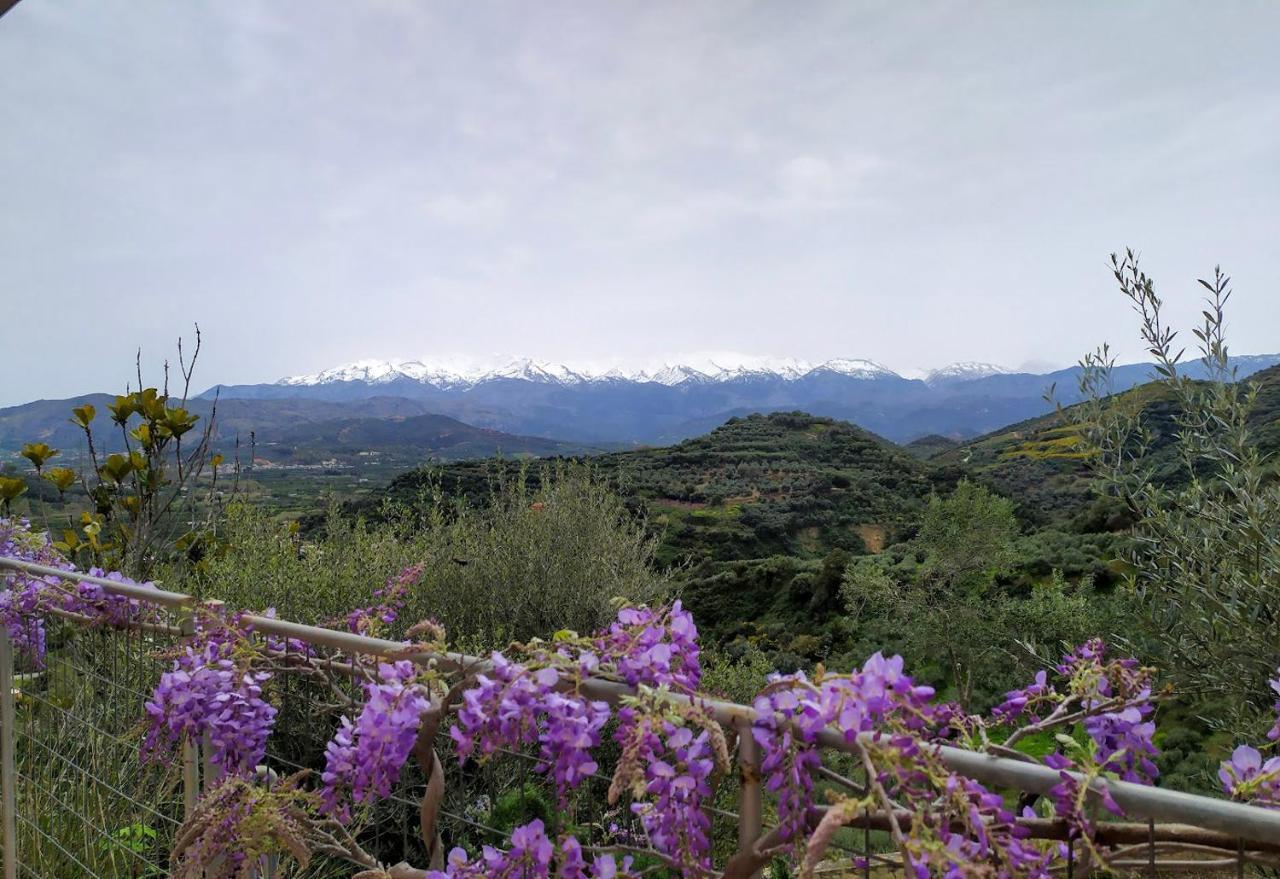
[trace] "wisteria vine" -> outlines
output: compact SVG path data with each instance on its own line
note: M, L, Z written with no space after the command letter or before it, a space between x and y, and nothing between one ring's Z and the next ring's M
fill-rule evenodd
M1047 877L1066 854L1063 844L1034 838L1030 827L1047 819L1064 825L1082 846L1079 856L1101 867L1098 809L1121 816L1108 782L1154 783L1157 778L1154 713L1159 697L1153 671L1132 659L1113 657L1099 639L1084 643L1003 699L985 718L968 714L907 674L901 657L875 654L853 672L774 675L756 698L747 728L725 730L702 691L697 627L679 601L666 608L623 608L609 627L589 636L563 631L550 640L513 645L469 666L449 667L402 658L345 657L349 674L357 675L360 698L344 706L313 790L302 773L282 782L266 781L262 764L277 715L271 692L276 676L297 671L323 676L327 667L303 644L256 636L246 616L199 610L146 706L145 759L171 760L183 741L201 742L223 777L189 822L174 853L185 875L232 875L202 860L240 838L252 853L328 854L358 865L361 877L609 879L641 875L634 858L643 855L683 877L716 876L709 805L730 771L738 734L750 736L761 754L759 770L776 809L777 826L758 858L792 855L806 876L823 860L838 828L875 818L887 828L904 864L916 877ZM389 797L411 755L434 754L430 734L447 717L448 741L459 762L480 764L507 750L529 753L553 790L561 817L592 801L582 790L600 772L599 753L608 740L619 754L608 786L608 803L630 809L640 836L616 827L587 839L537 820L516 828L506 849L487 846L473 856L457 847L428 870L379 863L360 847L361 809ZM24 662L37 669L45 663L51 619L116 628L159 621L151 606L88 583L8 571L0 598L0 617ZM948 768L942 744L1041 762L1060 777L1048 796L1011 805L1002 794ZM1280 809L1280 757L1242 743L1218 773L1225 793L1238 801ZM415 565L389 579L369 605L342 620L349 632L386 637L423 572ZM66 571L74 568L21 519L0 519L0 555ZM823 749L835 744L852 756L853 779L818 798L814 783L824 771ZM443 654L444 632L427 621L406 630L405 650ZM620 701L601 697L601 681L628 687ZM1024 746L1034 737L1057 745L1038 759ZM1269 736L1280 742L1280 706ZM127 583L118 573L94 572Z

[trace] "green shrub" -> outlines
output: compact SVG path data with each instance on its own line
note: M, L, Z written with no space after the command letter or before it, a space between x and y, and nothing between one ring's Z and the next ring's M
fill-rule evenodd
M225 550L209 560L195 584L201 596L222 599L234 607L274 607L281 617L307 622L334 621L353 608L369 604L372 591L405 566L422 562L426 569L399 620L402 627L429 617L443 623L455 642L481 649L565 629L588 632L611 618L615 601L652 602L668 593L667 580L652 569L655 542L606 487L586 469L563 467L556 479L544 478L534 490L522 478L496 482L486 505L446 505L436 496L425 494L417 505L385 509L382 523L375 525L341 516L334 507L317 537L304 540L294 528L278 525L256 508L234 504L227 514Z

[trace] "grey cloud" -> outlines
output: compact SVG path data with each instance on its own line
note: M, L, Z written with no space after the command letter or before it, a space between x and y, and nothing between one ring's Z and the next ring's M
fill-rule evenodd
M1280 63L1271 47L1280 12L1271 6L1180 2L1112 4L676 3L309 3L26 0L0 21L0 296L7 336L0 403L123 386L139 344L158 361L192 319L207 329L207 381L261 381L361 358L509 351L549 359L651 361L682 350L725 350L806 358L866 357L905 369L962 360L1065 363L1105 338L1137 357L1129 316L1107 282L1106 252L1130 243L1142 248L1181 316L1196 313L1194 278L1220 261L1238 277L1233 343L1242 352L1280 348L1280 257L1273 244L1280 213Z

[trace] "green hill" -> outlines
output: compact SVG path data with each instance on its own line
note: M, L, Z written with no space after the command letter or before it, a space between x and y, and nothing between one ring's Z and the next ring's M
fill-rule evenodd
M431 456L442 460L456 460L497 455L536 456L589 452L591 447L536 437L517 436L489 429L475 427L436 413L405 416L342 418L278 429L272 443L282 457L296 459L314 458L318 456L345 458L372 449L388 454L400 453L411 459Z
M1259 448L1272 456L1280 452L1280 365L1255 374L1249 379L1259 385L1259 392L1252 415L1251 424Z
M710 643L726 643L742 635L772 650L812 659L848 638L824 635L840 627L840 579L850 558L899 546L912 535L930 493L950 491L960 474L956 468L937 468L864 429L839 421L796 412L735 417L706 435L671 446L598 455L589 459L591 468L616 485L629 507L646 520L659 540L658 562L673 569L677 586ZM479 502L490 493L494 478L512 478L522 463L489 461L453 462L402 474L381 493L348 505L346 511L377 519L386 500L412 503L424 492L439 490L449 497ZM522 470L529 480L539 480L543 469L535 463Z
M938 456L959 446L960 442L956 440L936 434L930 434L911 441L902 446L908 453L920 459L925 460Z
M1014 499L1021 519L1034 526L1073 524L1082 530L1104 530L1105 523L1084 521L1091 517L1108 517L1116 513L1099 504L1091 485L1075 429L1057 413L1017 423L970 441L930 459L940 466L956 467L996 491ZM1115 404L1137 407L1153 438L1149 456L1156 480L1166 481L1184 478L1174 457L1177 405L1168 389L1162 384L1152 383L1115 395ZM1260 387L1250 421L1256 444L1266 454L1275 455L1280 449L1280 367L1272 367L1249 378Z
M661 562L672 565L711 559L718 561L752 559L779 554L818 559L835 548L858 553L877 550L896 539L936 484L935 471L894 445L851 424L799 413L777 413L734 418L706 435L670 447L611 453L591 457L591 465L618 485L634 509L642 513L662 535ZM353 509L373 515L384 498L408 500L436 481L447 495L476 499L486 494L496 469L493 461L469 461L405 473L393 480L382 497L371 498ZM507 470L519 465L507 461Z

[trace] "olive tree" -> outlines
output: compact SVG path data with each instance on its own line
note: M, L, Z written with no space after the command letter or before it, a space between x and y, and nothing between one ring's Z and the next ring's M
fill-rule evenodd
M1062 411L1079 428L1087 459L1103 490L1125 503L1135 519L1131 582L1158 660L1189 692L1216 692L1244 710L1233 720L1246 720L1250 707L1269 695L1268 681L1280 662L1280 490L1269 462L1255 441L1250 423L1259 385L1237 380L1224 335L1226 305L1230 297L1230 279L1219 269L1200 283L1207 293L1201 323L1193 329L1203 378L1188 376L1176 332L1164 319L1164 303L1133 252L1112 256L1112 270L1121 290L1139 317L1143 342L1154 361L1160 387L1176 403L1172 431L1157 427L1141 394L1110 395L1114 357L1105 345L1081 361L1080 388L1084 403ZM1176 472L1157 471L1152 452L1172 445Z

